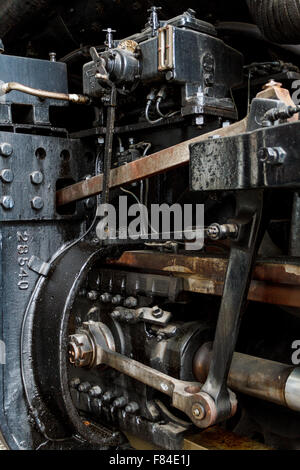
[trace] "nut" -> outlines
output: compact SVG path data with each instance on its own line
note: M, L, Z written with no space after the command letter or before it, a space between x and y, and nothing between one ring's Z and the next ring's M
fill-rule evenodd
M282 147L264 147L266 148L261 148L258 153L258 154L260 161L266 163L270 165L282 165L284 162L287 155L285 151Z

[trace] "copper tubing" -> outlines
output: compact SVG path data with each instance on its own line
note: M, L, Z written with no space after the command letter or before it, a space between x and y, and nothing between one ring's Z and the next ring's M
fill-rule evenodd
M252 356L239 353L234 353L233 359L229 373L227 384L230 389L242 393L298 411L300 411L300 376L299 369L292 366ZM208 374L211 359L212 349L212 343L206 343L199 349L194 358L193 365L193 372L195 377L199 382L204 383Z
M42 99L52 99L57 100L68 101L79 104L86 104L90 101L88 97L83 95L76 94L72 94L53 92L49 91L36 89L16 82L10 82L6 83L2 83L0 87L0 96L10 93L12 91L16 91L24 93L35 96Z

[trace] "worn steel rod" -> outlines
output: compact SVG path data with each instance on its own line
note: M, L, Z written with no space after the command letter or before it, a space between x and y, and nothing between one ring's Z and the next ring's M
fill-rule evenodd
M300 411L300 368L296 368L292 365L289 365L235 352L233 358L230 369L227 382L228 387L235 391L242 393L289 408L293 410ZM207 377L212 353L211 343L206 343L199 349L194 358L193 365L193 372L195 377L198 381L203 383Z

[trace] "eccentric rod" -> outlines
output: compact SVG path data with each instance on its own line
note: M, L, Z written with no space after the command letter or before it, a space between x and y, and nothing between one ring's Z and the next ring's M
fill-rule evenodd
M87 96L82 95L78 94L71 94L54 92L43 90L33 88L22 84L17 82L9 82L0 84L0 96L10 93L12 91L16 91L35 96L42 99L52 99L56 100L67 101L79 104L88 104L90 100Z

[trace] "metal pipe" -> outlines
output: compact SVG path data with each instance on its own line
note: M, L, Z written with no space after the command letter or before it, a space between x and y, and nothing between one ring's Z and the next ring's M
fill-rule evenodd
M71 94L54 92L32 88L33 87L26 86L20 83L14 82L9 82L7 83L2 83L0 86L0 96L10 93L12 91L16 91L35 96L42 99L52 99L57 100L68 101L79 104L85 104L89 103L90 99L86 96L78 94Z
M283 406L296 411L300 411L300 368L252 356L239 353L234 353L228 377L227 385L232 390ZM212 343L205 343L197 352L193 361L193 372L195 377L199 382L204 383L208 373L211 359L212 349Z

